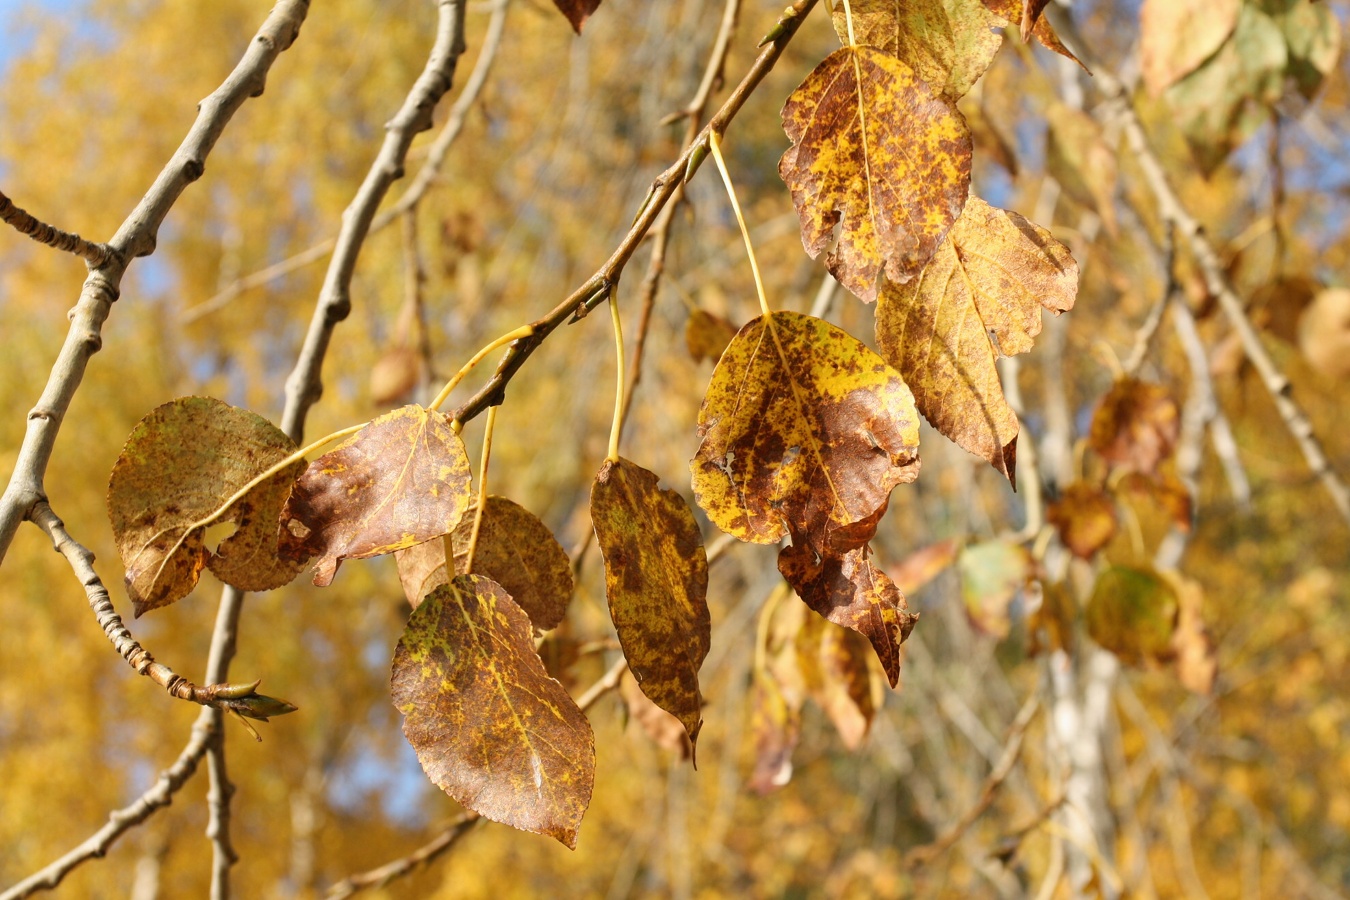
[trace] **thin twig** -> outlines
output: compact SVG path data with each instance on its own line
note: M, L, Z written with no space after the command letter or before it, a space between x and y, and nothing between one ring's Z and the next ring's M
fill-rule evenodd
M198 116L181 145L109 243L110 257L87 276L79 300L71 313L67 337L36 406L29 412L24 440L0 504L0 559L1 563L20 524L45 496L44 477L58 433L91 356L101 348L101 330L120 291L121 280L131 259L153 253L159 227L185 188L203 175L206 158L235 112L249 98L262 94L267 74L278 55L293 43L308 10L308 0L281 0L273 9L235 68L216 91L200 102Z
M440 170L450 148L461 133L468 115L477 101L489 74L501 43L509 0L496 0L481 49L472 72L435 140L428 149L426 159L405 191L393 205L376 216L370 226L370 234L382 230L403 214L415 208L440 175ZM221 309L242 293L265 285L327 257L337 245L337 238L328 238L270 266L232 282L210 298L184 312L180 319L185 325Z
M9 197L0 191L0 220L10 225L21 233L40 243L62 251L72 253L84 259L92 267L97 268L108 262L113 252L109 246L87 241L76 234L63 231L41 221L23 209L13 204Z
M450 850L461 837L483 819L477 812L469 811L454 820L430 841L405 856L374 869L351 875L330 887L325 896L325 900L342 900L368 888L383 887L395 879L408 875L416 869L435 860ZM581 711L586 711L603 696L617 687L628 664L621 655L601 678L590 687L576 702Z

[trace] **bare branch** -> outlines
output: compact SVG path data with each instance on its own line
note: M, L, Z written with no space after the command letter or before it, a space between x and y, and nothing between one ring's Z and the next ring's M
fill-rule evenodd
M89 265L96 268L108 262L113 251L108 246L92 243L72 233L65 232L41 221L23 209L13 204L9 197L0 191L0 220L36 241L59 250L72 253L86 260Z

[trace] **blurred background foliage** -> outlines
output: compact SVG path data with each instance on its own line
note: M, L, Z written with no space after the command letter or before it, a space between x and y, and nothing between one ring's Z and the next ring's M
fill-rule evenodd
M904 858L973 807L1015 712L1065 654L1033 655L1029 624L1037 590L1017 595L1001 639L973 626L953 567L909 597L921 615L901 675L860 750L848 752L819 709L807 706L789 784L763 797L747 788L755 758L751 681L759 610L779 583L772 548L736 546L712 567L713 648L702 673L706 709L696 771L629 721L618 692L592 709L598 754L596 790L576 851L493 824L476 829L444 860L384 890L388 897L846 897L1032 895L1052 867L1059 835L1043 811L1059 797L1064 767L1043 713L1031 723L1018 766L962 841L922 866ZM1212 697L1187 693L1170 668L1127 670L1118 681L1102 746L1116 840L1098 877L1120 876L1133 896L1292 896L1314 891L1300 872L1350 892L1350 536L1183 258L1179 265L1253 492L1244 509L1207 450L1182 571L1199 584L1221 671ZM211 395L274 418L323 274L316 264L194 313L235 280L332 236L391 116L431 48L434 6L410 0L355 0L316 6L259 100L245 105L162 229L156 254L133 265L61 435L46 483L54 504L111 585L121 584L102 498L125 434L153 406L183 394ZM444 379L488 339L545 312L597 267L627 228L652 178L678 154L684 123L660 124L693 96L722 11L716 0L608 0L578 39L543 0L513 2L495 70L415 219L432 375ZM389 657L408 612L391 559L348 564L325 592L297 583L248 600L234 672L302 709L265 727L264 744L229 725L239 897L313 897L342 876L409 853L459 810L423 778L387 697ZM89 238L109 236L145 190L266 13L258 2L107 1L9 7L0 89L0 185L20 206ZM147 787L181 747L196 711L133 676L92 623L80 586L37 528L21 529L0 579L0 883L9 884L66 851ZM1013 36L964 108L976 124L975 192L1050 228L1072 248L1084 272L1078 302L1020 363L1024 426L1034 440L1067 411L1070 458L1042 460L1047 480L1094 465L1080 439L1166 280L1150 242L1158 214L1114 136L1077 131L1059 90L1063 69ZM1310 296L1350 272L1347 80L1342 60L1312 108L1285 108L1204 179L1165 103L1140 92L1140 110L1182 196L1203 223L1341 473L1350 471L1345 366L1313 365L1322 328L1298 330ZM624 451L687 495L697 408L713 363L690 358L683 330L695 307L741 323L757 312L750 275L721 185L705 166L678 214ZM570 550L588 535L588 485L605 454L614 374L606 316L563 328L511 383L494 440L492 487L538 514ZM786 146L776 112L793 86L838 43L818 12L727 133L727 152L775 306L808 310L824 271L804 255L777 161ZM79 262L0 231L0 464L11 470L29 409L44 384L84 273ZM921 479L895 493L874 548L884 568L941 539L984 541L1022 526L1022 501L996 472L925 429ZM398 222L368 239L308 432L316 435L372 416L371 371L399 344L410 232ZM208 875L203 776L165 810L65 881L60 896L202 897ZM208 577L190 599L131 624L135 635L162 660L190 677L204 664L217 587ZM1131 58L1140 27L1135 4L1075 2L1082 35L1112 65ZM563 637L582 644L610 638L598 554L588 554ZM1145 503L1100 553L1110 563L1147 563L1169 523ZM1184 355L1165 327L1140 373L1184 399L1191 383ZM746 2L726 70L734 83L783 3ZM872 310L840 295L829 317L870 343ZM575 695L603 673L613 648L581 657L563 675ZM459 87L482 44L489 4L471 3ZM619 293L632 331L645 250L638 252ZM1068 565L1071 609L1091 592L1092 566ZM482 427L464 429L474 458Z

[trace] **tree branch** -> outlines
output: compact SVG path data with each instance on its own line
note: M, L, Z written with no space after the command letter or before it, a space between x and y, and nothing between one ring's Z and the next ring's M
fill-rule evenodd
M108 244L109 257L88 274L75 309L71 311L69 332L37 405L29 412L25 437L8 484L0 501L0 563L22 521L30 516L39 501L45 498L44 478L57 435L91 356L101 348L101 330L120 291L120 283L131 258L154 252L158 228L185 188L204 173L205 161L232 116L247 99L262 94L266 76L277 56L293 43L308 10L308 0L280 0L232 72L219 88L199 104L199 113L188 134L145 195Z
M4 193L0 191L0 220L36 241L59 250L72 253L84 259L92 267L96 268L107 263L112 255L111 248L105 245L92 243L72 233L65 232L41 221L13 203Z

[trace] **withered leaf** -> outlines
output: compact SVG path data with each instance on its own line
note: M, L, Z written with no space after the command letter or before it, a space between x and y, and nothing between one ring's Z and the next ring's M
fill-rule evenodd
M562 621L573 592L572 570L566 553L546 525L530 512L508 498L492 495L487 499L474 558L474 573L484 575L501 585L527 614L536 629L546 631L555 628ZM409 602L415 607L427 593L447 581L443 540L433 539L395 553L400 579ZM468 552L475 516L472 507L464 515L451 534L456 574L467 574Z
M576 33L580 34L583 24L599 7L601 0L554 0L555 5L569 21Z
M297 482L281 518L283 552L298 558L319 556L313 581L317 585L328 586L343 559L373 557L410 547L453 530L470 502L470 468L464 446L445 415L412 404L378 417L360 431L312 463Z
M819 616L806 615L797 636L797 650L807 693L824 709L847 748L852 749L859 747L866 736L876 712L871 686L867 657L870 649L867 639L854 630L840 627Z
M856 548L837 558L820 556L806 542L799 542L794 535L794 543L780 551L778 565L780 572L807 605L833 623L857 631L869 640L893 688L899 682L900 646L908 637L919 616L909 612L904 597L887 576L868 559L866 548Z
M964 95L983 74L1001 47L1003 37L994 29L1004 23L985 8L980 0L851 0L854 37L858 44L877 48L907 63L921 79L940 93L954 100ZM842 42L849 44L846 12L841 4L837 4L833 14L834 27Z
M958 567L962 581L962 594L967 613L972 623L982 631L1001 639L1007 637L1010 631L1009 608L1019 592L1029 584L1034 574L1035 562L1029 551L1023 546L998 540L993 540L964 547L958 559Z
M407 346L397 345L386 350L371 369L369 388L372 402L380 407L408 399L423 379L424 359L416 350Z
M983 0L984 6L1007 23L1018 23L1019 31L1023 42L1027 42L1029 36L1035 37L1044 47L1075 62L1087 72L1087 67L1063 45L1050 23L1038 13L1047 4L1038 0Z
M719 528L745 542L776 543L792 529L801 533L821 552L843 552L869 541L892 488L918 477L918 419L911 394L902 377L862 343L840 329L821 320L791 312L778 312L752 320L740 331L715 368L699 416L700 447L691 463L695 499Z
M686 323L685 334L686 347L691 357L697 361L707 359L715 361L719 358L738 330L730 321L695 307L691 312Z
M594 779L594 740L588 720L560 684L548 676L534 648L529 620L500 586L481 575L462 575L432 591L411 614L394 656L391 686L393 704L405 718L403 730L430 779L458 802L492 820L528 831L549 835L574 849L579 823L589 803Z
M910 554L898 564L888 567L888 574L903 594L909 595L919 590L926 585L956 560L962 542L956 539L946 539L926 546Z
M1018 421L1003 395L994 360L1028 351L1041 328L1042 308L1058 313L1071 308L1076 297L1078 268L1069 251L1046 231L1017 214L999 209L972 195L960 220L919 277L904 285L886 284L877 307L876 338L882 355L899 370L913 391L918 409L942 434L984 459L1013 482Z
M290 582L301 569L304 561L287 561L278 557L277 516L305 462L297 461L236 500L217 521L234 523L238 528L213 554L204 542L205 527L191 527L216 512L232 495L296 449L292 440L261 416L210 398L188 396L158 407L136 425L111 472L107 502L115 540L126 571L126 584L136 615L173 603L190 593L207 565L222 581L246 591L270 590Z
M1117 525L1115 503L1101 488L1077 480L1066 486L1058 500L1050 504L1047 513L1047 521L1056 528L1064 545L1076 556L1087 559L1107 544L1116 533Z
M699 526L684 499L676 491L659 489L657 475L623 458L603 463L591 491L591 518L605 566L606 592L613 621L628 664L643 692L658 706L681 720L693 745L702 724L698 672L710 646L710 617L706 601L708 566Z
M1172 585L1153 570L1113 565L1099 574L1085 613L1088 634L1101 646L1114 654L1125 664L1138 666L1148 662L1159 662L1171 659L1173 639L1178 617L1178 599Z
M849 290L868 303L877 297L877 276L883 271L893 281L902 282L918 274L960 214L968 193L972 152L970 132L952 100L931 89L909 65L882 51L867 47L845 47L828 56L790 96L781 113L785 131L794 144L780 160L779 173L790 188L800 219L803 245L812 259L828 248L839 225L838 243L825 259L828 270Z
M807 615L801 605L775 603L771 600L760 614L769 617L766 628L762 622L760 630L765 642L761 652L756 652L753 665L753 685L751 697L751 725L755 738L755 765L750 781L750 788L763 795L785 786L792 776L792 754L800 738L802 709L805 699L805 685L796 640Z
M1180 420L1177 405L1162 386L1127 377L1117 381L1102 399L1094 413L1089 432L1089 445L1106 461L1115 467L1126 470L1154 474L1162 462L1171 456L1179 436Z
M1190 491L1175 474L1158 472L1151 475L1139 472L1131 472L1119 481L1120 490L1136 497L1146 498L1158 507L1166 516L1172 526L1184 532L1191 531L1193 514L1193 503Z

